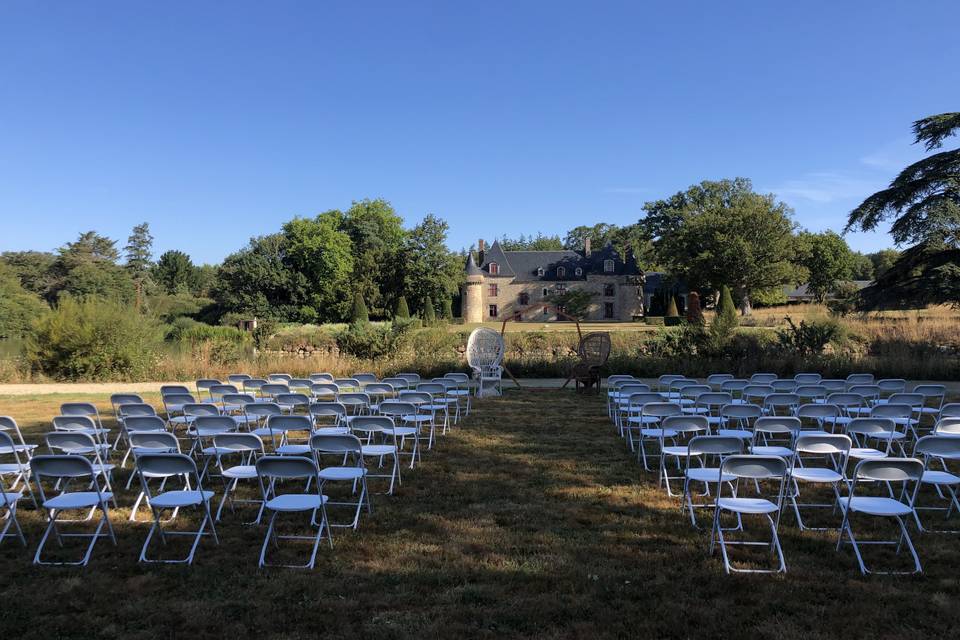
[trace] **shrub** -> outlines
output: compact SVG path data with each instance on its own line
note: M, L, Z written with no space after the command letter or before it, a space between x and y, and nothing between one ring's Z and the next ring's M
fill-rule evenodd
M179 333L179 341L193 344L197 344L205 342L220 342L233 343L239 345L247 343L251 340L251 335L247 332L232 326L214 326L196 322L183 330Z
M374 359L386 357L395 354L405 343L409 335L412 324L398 323L391 326L385 325L376 325L369 323L352 323L336 337L337 343L342 352L364 359Z
M776 332L779 345L784 351L801 356L817 355L823 353L827 345L833 342L839 342L845 337L843 328L835 320L813 320L809 322L801 320L799 325L795 324L789 316L786 320L788 326Z
M722 285L716 313L718 317L722 316L725 318L724 323L734 327L738 325L737 312L736 307L733 302L731 293L729 287Z
M176 342L181 340L185 332L200 324L197 320L185 316L181 316L173 319L170 323L165 335L165 339L169 341Z
M400 296L397 302L394 317L398 319L410 319L410 313L408 305L406 300L404 296Z
M678 307L677 306L675 297L671 294L669 297L665 315L668 318L674 318L679 317Z
M453 318L452 299L448 297L444 297L442 301L441 308L440 317L444 320L450 322Z
M436 324L436 316L431 297L428 296L424 299L423 304L422 318L425 326L432 326Z
M351 322L356 323L369 323L369 312L361 293L357 292L354 297L353 306L351 316Z
M158 358L163 336L162 328L155 320L141 314L130 305L92 298L80 302L66 295L59 302L55 309L37 320L26 346L27 359L33 370L58 379L80 380L129 379L143 379L149 376Z

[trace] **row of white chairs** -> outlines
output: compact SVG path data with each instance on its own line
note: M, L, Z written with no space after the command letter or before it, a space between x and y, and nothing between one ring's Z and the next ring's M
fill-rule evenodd
M710 551L720 550L726 571L787 571L779 539L780 517L789 505L801 530L813 528L806 524L801 512L817 508L840 512L837 548L850 543L862 573L869 573L860 546L867 544L894 544L898 553L905 547L913 558L914 573L922 570L908 527L911 522L921 532L960 533L956 530L939 530L922 515L939 511L946 520L960 513L956 491L960 484L960 477L948 467L960 459L960 422L952 415L954 405L939 403L930 435L918 435L919 418L910 409L896 414L888 408L903 406L897 403L867 403L868 411L843 414L831 403L798 405L795 411L779 414L771 407L730 402L728 397L717 412L699 410L702 405L669 387L677 379L648 384L629 376L611 376L607 382L608 411L615 426L648 471L655 460L658 482L672 496L679 496L682 510L697 527L697 509L713 511ZM852 516L856 514L894 519L900 532L896 540L862 541L854 536ZM768 545L778 561L773 569L744 569L731 562L728 546L743 545ZM743 517L758 516L765 520L772 533L767 541L733 540L730 533L743 530ZM825 504L802 503L801 488L816 485L832 488L833 499ZM905 424L917 430L910 458L904 452ZM919 504L921 487L929 487L937 506ZM696 495L708 497L707 503L694 503ZM752 488L755 492L750 498L742 495ZM672 488L677 482L683 487L678 493ZM703 394L723 393L704 389Z
M265 511L271 513L260 555L260 566L273 566L267 556L270 545L295 536L280 535L275 528L278 515L291 512L310 513L312 550L305 567L313 567L320 543L325 537L332 547L331 526L357 528L364 508L372 511L367 479L382 478L389 496L401 482L400 455L409 455L411 469L421 458L420 440L432 448L437 413L460 401L460 396L444 396L444 401L425 392L395 391L363 405L331 401L288 406L250 396L232 405L226 394L219 399L188 403L162 417L139 397L111 398L119 432L114 439L93 404L65 403L43 440L49 453L37 454L38 445L27 442L14 419L0 416L0 510L4 515L0 541L12 536L27 544L17 517L17 509L26 497L45 512L48 522L34 555L34 564L88 564L97 539L108 538L117 544L108 509L117 506L118 491L112 473L132 458L133 468L125 489L139 478L140 489L132 503L130 519L137 522L142 505L152 512L152 523L140 553L140 562L192 562L202 538L210 537L219 544L215 527L227 507L232 513L239 504L254 503L257 515L247 524L259 524ZM60 544L63 538L84 537L90 541L79 561L53 561L42 553L51 536ZM188 555L175 559L158 559L150 552L154 539L185 535L193 537ZM186 507L200 511L200 528L189 532L165 527ZM91 521L99 512L94 533L74 533L63 530L78 519L64 517L79 511L87 514L78 521ZM349 484L349 499L332 503L323 489L337 482ZM327 506L350 507L351 518L338 524L328 519ZM237 496L243 482L258 484L259 496L253 500ZM218 476L223 491L215 514L210 507L215 493L207 487ZM128 449L118 466L109 458L122 442ZM292 483L305 487L298 491L285 490ZM421 435L424 426L430 427L429 437ZM414 442L407 452L405 442Z

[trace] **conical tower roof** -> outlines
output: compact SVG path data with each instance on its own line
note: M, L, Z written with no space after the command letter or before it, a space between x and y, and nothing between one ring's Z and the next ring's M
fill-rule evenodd
M468 256L465 267L465 271L467 276L479 275L482 276L483 272L477 265L473 257L472 253L468 253Z

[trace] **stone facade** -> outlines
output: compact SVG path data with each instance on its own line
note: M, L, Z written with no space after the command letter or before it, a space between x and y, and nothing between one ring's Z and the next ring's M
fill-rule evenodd
M465 267L466 279L463 294L462 314L465 322L472 323L502 320L545 322L561 319L546 298L563 290L586 289L594 294L585 320L593 322L621 322L633 320L643 315L643 273L638 269L634 260L623 261L610 244L593 253L587 241L584 251L503 251L496 241L487 251L482 239L479 244L478 261L470 254Z

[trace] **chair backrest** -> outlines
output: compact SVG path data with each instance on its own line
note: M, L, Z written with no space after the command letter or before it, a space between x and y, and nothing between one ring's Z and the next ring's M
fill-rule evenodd
M644 404L641 410L641 415L663 418L670 416L676 416L682 414L682 409L680 405L676 403L666 402L650 402Z
M627 374L616 374L606 377L606 386L611 387L616 383L622 381L630 380L634 379L634 376Z
M332 373L320 372L322 373L314 373L309 375L308 377L313 383L331 382L336 378Z
M826 403L836 405L845 410L852 408L865 406L867 403L865 397L856 393L840 392L838 393L830 393L826 398Z
M318 477L318 468L316 462L310 458L299 456L262 456L256 462L257 473L262 477L270 479L275 478L280 479L313 478Z
M64 416L88 416L93 417L99 420L99 414L95 405L91 403L81 402L69 402L61 404L60 409L60 414Z
M319 454L352 454L356 456L358 461L362 460L362 445L360 439L356 436L352 434L316 434L310 437L309 445L312 450Z
M754 423L753 428L755 433L778 434L789 434L793 437L800 432L801 426L801 422L799 418L792 416L760 416Z
M446 394L447 390L446 386L438 383L428 382L421 382L416 387L416 391L428 393L435 396Z
M768 384L751 384L744 387L742 391L742 396L746 399L756 399L761 400L774 392L773 387Z
M195 382L195 386L198 392L198 396L202 397L204 391L209 392L211 388L217 385L221 385L221 381L217 379L200 379Z
M888 403L893 404L906 404L915 408L923 406L926 399L924 395L920 393L907 393L901 392L892 394L888 398Z
M309 409L311 416L315 419L328 417L332 417L339 421L347 415L347 407L343 404L339 402L316 402L311 404Z
M897 458L889 457L885 458L864 460L857 464L854 474L855 479L885 482L899 482L918 481L923 473L924 465L920 460L913 458Z
M140 395L131 393L115 393L110 396L110 401L115 413L118 412L119 408L125 405L134 404L143 404L144 401Z
M610 354L611 348L611 342L609 333L603 332L593 332L583 335L578 344L577 352L582 364L593 367L601 367L606 364Z
M244 406L244 412L247 417L265 418L270 416L281 415L283 411L279 404L271 402L255 402Z
M713 393L713 388L709 385L694 384L683 387L681 391L681 397L685 398L694 399L705 393Z
M307 395L300 393L280 393L275 396L274 399L276 403L282 406L292 407L301 406L307 406L311 403L311 399Z
M416 391L400 391L399 396L400 400L410 403L414 405L428 404L432 402L432 395L426 392Z
M303 415L273 415L268 417L266 425L273 432L279 433L289 431L311 431L313 427L313 423L310 416Z
M284 373L272 373L267 376L268 382L272 382L285 383L293 378L292 374Z
M54 431L45 434L46 443L51 452L60 451L66 453L70 453L86 455L93 455L99 460L100 456L97 443L92 436L86 433L73 431Z
M52 424L55 430L62 431L85 431L96 432L96 424L90 416L84 415L70 415L64 416L57 416L52 419Z
M497 332L487 327L480 327L471 332L467 342L466 353L468 365L472 367L493 367L501 364L504 354L504 342L502 336Z
M947 460L956 460L960 459L960 439L955 436L947 435L928 435L918 439L915 445L914 452L915 454Z
M806 453L820 456L825 455L836 455L847 456L852 446L852 442L849 436L842 434L820 433L807 433L798 436L795 443L795 449L798 454Z
M248 404L255 403L256 401L255 397L251 394L245 393L227 393L222 396L221 400L223 404L232 407L244 407Z
M706 379L707 384L717 387L723 383L735 379L735 376L731 374L722 373L720 374L713 374L709 375Z
M870 417L903 418L910 418L913 414L913 407L907 404L897 404L889 403L874 406L870 410Z
M139 416L130 416L125 418L124 425L128 433L148 431L154 432L159 431L166 432L166 423L161 417L153 415L143 415Z
M939 414L939 418L956 417L960 417L960 403L948 403L941 406Z
M140 431L129 434L129 440L131 449L143 449L164 450L179 453L180 451L179 441L174 434L166 431Z
M628 408L632 411L637 411L647 404L652 403L662 403L666 401L662 394L646 391L644 392L637 392L629 393L626 398ZM622 393L628 393L625 389Z
M228 382L237 385L242 385L248 380L253 378L248 374L229 374L227 377Z
M30 461L31 474L38 479L45 477L52 478L74 479L75 478L90 477L96 482L95 473L91 461L83 456L64 454L51 454L49 455L35 455Z
M809 385L805 384L798 386L795 392L802 400L810 400L825 399L828 392L825 386L819 385Z
M779 378L777 375L772 373L754 373L749 379L752 384L768 385Z
M260 437L254 433L234 432L217 434L213 436L213 446L219 450L226 450L238 453L245 453L249 452L263 454L264 452L264 446Z
M880 389L881 393L886 394L903 392L906 388L906 379L897 379L891 378L889 379L881 379L876 382L877 387Z
M382 397L387 395L391 395L395 392L393 386L387 383L374 382L372 383L368 383L364 388L366 393L371 396ZM458 383L451 379L454 384Z
M878 400L881 396L881 391L878 385L872 384L849 384L847 390L848 392L859 394L870 400Z
M395 391L405 389L410 386L410 382L406 378L398 377L389 377L384 379L380 382L391 385Z
M313 396L319 398L323 397L332 398L336 398L340 391L340 387L331 381L332 382L322 382L311 385L310 389Z
M393 419L387 416L380 415L376 416L357 416L351 419L349 424L351 431L366 435L371 433L390 432L394 427L394 423Z
M469 382L470 378L468 374L461 372L449 372L444 375L444 377L457 381L461 383L465 383Z
M221 399L228 394L237 394L239 391L237 387L233 384L218 384L210 386L209 393L214 400Z
M892 419L882 417L858 417L850 420L845 427L845 432L849 434L869 436L888 433L894 430L896 426Z
M704 407L720 407L732 403L733 399L732 394L727 392L710 392L698 395L696 399L696 405Z
M155 409L152 405L144 403L121 404L118 409L118 417L125 422L131 417L144 416L156 416L157 414Z
M847 376L846 381L847 385L871 384L874 382L874 378L873 374L861 373L859 374L851 374Z
M942 435L960 436L960 417L945 417L938 420L933 430L933 434L937 435L944 434Z
M417 409L415 405L409 402L396 400L388 400L380 403L380 413L387 416L403 416L412 415L417 413Z
M933 400L942 403L946 393L946 389L944 385L938 384L919 384L914 387L913 393L921 395L925 398L926 401Z
M815 373L799 373L794 376L794 381L799 385L817 385L822 379L821 374Z
M308 378L291 378L287 383L288 387L292 390L293 389L310 389L310 388L314 382Z
M693 437L688 443L688 453L691 457L699 455L733 455L742 452L744 444L740 438L731 436L707 435Z
M344 389L348 389L356 391L359 391L362 385L361 385L360 381L353 378L337 378L333 381L339 388Z
M192 457L179 453L144 453L136 457L136 465L142 477L160 478L176 476L185 476L194 478L198 484L195 488L199 489L199 478L196 465Z
M197 402L193 395L186 393L181 394L175 393L163 395L162 400L165 409L168 413L176 411L182 411L183 406Z
M798 386L797 381L790 379L779 379L774 381L770 385L776 393L794 393Z
M357 407L368 407L370 404L370 395L364 392L350 392L339 394L338 399L339 403L349 408L350 406Z
M406 380L409 386L412 386L419 382L421 378L419 374L410 372L405 372L403 373L399 373L394 377L400 378Z
M254 393L255 395L260 392L264 384L268 384L268 380L257 378L250 378L252 379L245 380L242 384L244 391Z
M750 385L749 381L744 379L733 379L722 382L719 389L723 392L729 393L733 395L740 395L746 387Z
M351 378L358 381L363 387L370 383L375 383L379 381L378 376L372 373L355 373L351 375Z
M616 388L619 393L621 398L625 398L634 393L648 393L651 391L649 385L635 382L636 381L626 381L620 386ZM656 394L662 398L664 397L660 394Z
M219 406L209 403L190 403L183 405L182 410L184 415L193 417L210 416L218 416L222 413Z
M846 390L847 384L845 380L837 379L822 379L819 384L827 389L829 393L842 392Z
M267 384L263 384L260 388L261 395L275 397L281 394L290 393L290 389L285 382L268 382Z
M780 392L767 395L764 399L764 406L771 407L794 407L799 405L800 401L800 397L794 393L778 393Z
M672 430L681 433L696 433L709 431L709 424L706 416L686 414L680 415L670 415L663 418L660 424L664 430Z
M207 437L219 433L232 431L236 431L238 427L237 423L231 416L219 415L202 415L196 417L193 421L191 426L194 433L200 437Z
M730 455L721 461L720 470L721 474L729 474L737 478L752 479L758 480L763 479L784 479L787 469L787 463L783 458L776 456L754 455Z
M183 385L162 385L160 388L160 392L162 397L170 395L191 395L189 388Z
M838 405L829 403L809 403L798 406L796 416L801 419L806 418L819 419L833 419L839 417L841 413L841 409Z

